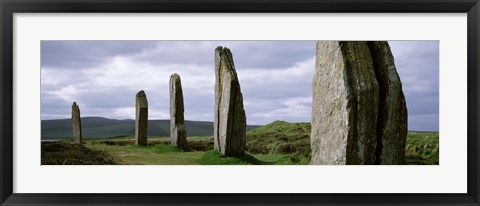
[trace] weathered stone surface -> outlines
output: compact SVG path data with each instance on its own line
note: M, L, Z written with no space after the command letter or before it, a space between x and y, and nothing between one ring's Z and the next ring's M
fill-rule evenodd
M181 83L181 79L179 75L175 73L171 75L169 83L170 87L170 124L171 144L180 148L184 148L187 147L187 142L185 126L184 121L184 107L183 92Z
M148 117L148 103L147 98L145 92L142 90L136 94L136 110L135 131L135 144L138 145L146 145L147 143L147 139Z
M312 155L311 164L373 164L375 159L377 115L378 109L378 84L376 80L369 48L366 42L318 41L317 46L315 73L312 85L313 89L311 142Z
M82 144L82 130L81 123L80 110L76 102L73 102L72 109L72 118L71 116L72 122L73 132L73 136L75 143L80 144Z
M243 103L243 98L233 60L232 54L228 48L217 47L215 51L215 97L214 120L214 148L227 156L239 156L244 155L246 132L246 118Z
M376 76L379 86L379 110L377 130L377 147L375 164L386 164L390 165L395 164L405 164L405 147L408 128L408 116L405 98L402 88L402 84L394 63L394 58L387 42L385 41L376 41L372 42L368 42L368 44L372 58Z

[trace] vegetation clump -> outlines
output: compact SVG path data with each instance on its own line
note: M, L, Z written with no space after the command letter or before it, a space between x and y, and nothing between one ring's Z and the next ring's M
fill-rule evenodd
M283 121L276 121L269 124L247 132L247 143L246 150L253 154L288 154L292 156L291 161L297 162L301 159L310 159L311 152L310 147L310 131L311 127L309 123L290 123Z
M41 164L44 165L114 165L118 162L111 156L107 153L103 151L93 150L88 148L83 145L63 142L48 142L46 143L42 143L41 148Z
M197 151L209 151L214 149L214 147L213 138L211 137L207 138L190 138L187 144L189 149Z

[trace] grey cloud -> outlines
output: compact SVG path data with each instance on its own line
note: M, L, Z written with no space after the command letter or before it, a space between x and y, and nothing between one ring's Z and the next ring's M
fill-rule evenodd
M105 63L109 58L117 56L126 56L135 54L156 46L155 42L151 41L57 41L45 40L41 42L41 63L43 67L62 69L88 69Z
M431 114L429 115L409 115L408 126L408 127L410 131L439 131L439 126L438 128L439 122L439 115L437 114Z
M313 56L315 48L313 41L281 41L280 45L278 41L169 41L41 41L41 61L43 67L62 69L88 69L105 63L111 58L118 56L124 56L132 58L138 61L147 62L155 65L164 64L213 64L213 48L220 45L235 48L234 58L239 60L237 64L238 69L249 68L271 68L288 67L296 62L305 60Z
M231 48L239 77L244 98L248 124L266 124L277 119L294 122L310 122L311 104L311 83L314 71L315 41L309 41L42 41L42 82L41 111L42 119L55 119L61 117L69 117L71 104L73 100L78 102L84 115L121 119L133 118L134 94L142 89L146 91L151 111L152 118L168 118L168 83L170 72L177 72L182 76L185 104L185 118L191 120L213 121L213 57L215 47L221 45ZM416 41L390 42L395 58L397 68L403 83L409 114L409 128L413 130L438 130L438 42ZM64 94L72 96L68 98L58 96Z
M439 45L438 41L394 41L389 42L393 52L397 69L402 81L404 91L407 103L407 107L409 115L409 129L414 130L423 130L438 131L439 127L438 121L439 105Z
M131 89L126 88L122 88L120 93L117 89L91 91L87 93L81 93L77 98L82 100L82 101L87 103L89 107L103 109L108 109L116 107L131 107L135 102L135 96L138 91Z
M295 63L305 61L315 56L315 41L241 41L235 42L227 42L223 44L226 46L232 48L235 64L238 70L241 70L245 68L261 68L270 69L287 68L293 66Z
M214 58L214 52L213 48L217 46L225 46L233 49L235 62L237 70L248 68L263 68L267 69L278 68L284 68L292 66L295 62L303 61L314 56L315 50L314 42L310 41L281 41L281 43L278 41L227 41L229 42L220 41L160 41L157 48L153 49L134 58L140 61L145 61L154 64L167 64L171 63L196 64L204 64L213 66Z
M70 115L71 110L70 112L71 104L74 102L70 102L58 97L58 96L45 93L41 93L41 118L44 119L51 119L68 118Z

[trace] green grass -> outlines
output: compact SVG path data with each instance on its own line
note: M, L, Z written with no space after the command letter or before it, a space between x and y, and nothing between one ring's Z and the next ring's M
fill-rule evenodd
M86 147L95 150L105 151L110 154L119 158L121 164L136 165L185 165L198 164L197 161L205 152L188 148L186 149L180 149L170 145L170 141L168 138L154 137L148 137L148 145L143 146L135 145L134 144L133 137L117 139L112 138L106 139L86 140ZM204 142L207 138L198 137L189 139L192 144L199 142Z
M101 164L102 159L111 160L111 164L156 165L192 165L196 164L215 165L310 165L310 123L291 123L280 121L276 121L265 126L247 132L246 155L242 157L226 157L217 151L213 151L213 140L212 136L194 137L188 137L188 148L181 149L170 145L170 138L154 136L148 136L148 145L142 146L134 145L134 136L122 136L110 138L92 139L86 139L84 145L79 148L68 142L63 142L58 144L67 144L61 152L44 149L44 145L52 143L42 143L42 163L57 164ZM422 165L439 165L439 136L438 132L408 132L406 154L407 164ZM96 155L101 157L98 161L92 156Z
M252 154L267 155L267 154L276 155L280 154L289 156L289 158L292 164L299 163L306 163L310 162L310 152L311 154L310 145L310 123L290 123L282 121L276 121L262 127L249 131L246 136L247 139L246 150Z
M165 144L160 144L156 145L154 144L150 144L148 145L143 146L141 145L131 145L127 148L129 148L132 150L149 150L159 154L166 153L170 153L187 152L192 150L178 148L174 146Z
M406 148L406 156L407 164L426 165L439 165L439 132L409 132L408 134Z
M134 145L133 135L128 137L109 138L97 139L86 139L82 147L91 151L97 151L110 157L115 157L114 164L135 165L192 165L196 164L213 165L267 165L278 164L282 165L305 164L309 164L307 159L288 154L273 153L271 154L251 154L249 153L242 157L226 157L217 151L213 150L213 137L189 137L188 140L189 147L184 149L177 148L171 145L169 138L153 137L148 137L148 144L144 146ZM67 142L56 142L59 144L76 145L75 144ZM49 160L51 156L45 156L45 160ZM42 143L46 145L51 143ZM94 165L94 162L89 163Z

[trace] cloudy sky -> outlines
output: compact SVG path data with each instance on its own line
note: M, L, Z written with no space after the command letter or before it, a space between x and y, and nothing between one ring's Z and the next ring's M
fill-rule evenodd
M217 45L225 46L231 49L241 86L247 118L247 124L263 125L278 120L293 122L308 122L311 118L311 83L314 71L315 51L315 41L41 41L41 120L70 118L71 102L76 101L80 106L82 117L91 116L98 116L115 119L135 119L135 94L142 89L146 92L149 103L149 119L169 119L169 78L172 73L177 73L181 76L185 103L185 119L192 120L213 121L214 95L214 50ZM402 82L409 115L409 130L419 130L438 131L439 113L439 41L389 41Z

